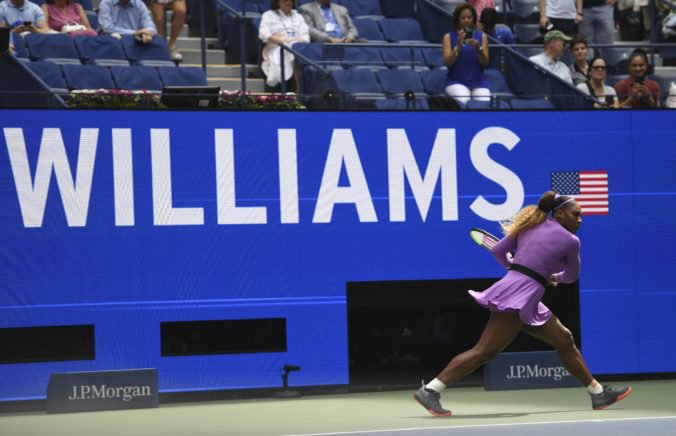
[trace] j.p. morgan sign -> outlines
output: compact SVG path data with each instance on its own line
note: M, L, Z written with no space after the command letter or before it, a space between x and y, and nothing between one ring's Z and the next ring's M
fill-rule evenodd
M484 369L484 385L486 390L533 389L543 388L572 387L579 386L579 384L562 365L556 352L552 351L534 352L501 353L488 363Z
M158 407L158 392L157 369L141 369L136 370L83 372L60 373L52 374L48 387L47 398L47 411L51 413L104 410L113 410Z

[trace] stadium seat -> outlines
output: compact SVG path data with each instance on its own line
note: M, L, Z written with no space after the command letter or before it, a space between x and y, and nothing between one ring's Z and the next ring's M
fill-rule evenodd
M386 99L379 99L375 100L375 108L382 110L429 110L429 104L425 98L417 98L413 100L408 101L403 98L390 98Z
M160 67L158 70L161 81L165 86L206 86L208 83L207 77L204 71L198 67Z
M22 60L29 60L29 54L25 46L24 40L22 36L18 34L14 34L14 40L15 56Z
M48 86L55 92L61 94L67 94L68 92L67 86L61 68L55 63L47 61L41 61L37 62L29 62L25 65Z
M126 67L114 66L110 68L114 80L118 89L137 90L161 91L162 85L157 69L153 67L145 66L134 66Z
M95 65L71 65L67 64L62 66L63 71L66 82L69 89L114 89L115 87L110 74L110 70L106 67Z
M72 38L64 34L45 34L29 33L24 37L24 41L28 49L29 55L32 60L47 60L59 64L81 64L78 53Z
M628 47L604 47L599 49L601 55L605 60L608 68L607 70L608 74L613 75L628 74L628 62L632 49Z
M352 21L357 29L359 37L367 39L370 42L385 41L385 37L384 37L376 20L360 18L356 18Z
M375 18L384 16L381 9L379 0L349 0L342 3L347 8L351 16L356 17L371 17Z
M416 13L415 0L380 0L380 4L383 15L387 17L395 18L416 17Z
M316 63L321 63L322 59L322 47L320 43L297 43L293 45L292 49L300 54L307 59ZM307 64L306 60L299 56L295 57L295 62L300 65L305 65Z
M465 109L472 110L506 110L511 109L510 105L507 101L498 99L498 100L485 101L469 99L465 105Z
M452 14L457 6L458 4L462 4L466 3L465 1L461 0L436 0L435 2L438 6Z
M157 67L162 66L175 66L174 62L170 58L168 47L165 38L159 35L155 35L150 43L146 44L139 44L136 40L133 35L126 35L121 39L126 58L134 65L151 66Z
M350 47L345 47L344 54L342 61L343 66L348 67L363 65L383 65L383 61L380 50L376 47L365 47L354 46Z
M108 66L116 65L123 66L129 66L129 61L125 56L120 40L114 37L106 35L95 36L97 37L87 36L81 36L73 38L83 63L90 64L94 64Z
M86 12L87 11L92 11L94 10L93 5L91 0L74 0L74 2L80 4ZM92 23L92 27L95 28L93 25Z
M514 99L510 101L511 108L516 109L554 109L554 105L550 101L543 99Z
M534 24L514 23L514 33L515 39L517 43L525 44L529 44L542 43L543 39L543 35L540 32L540 24Z
M422 49L410 47L398 44L390 44L390 47L381 47L380 50L381 55L386 65L390 67L411 66L428 66L423 56Z
M428 95L445 95L445 85L447 72L447 68L443 67L428 70L420 73L423 84L425 90Z
M422 48L421 51L425 64L431 69L443 66L445 65L443 58L443 53L441 48Z
M484 71L489 83L489 88L492 94L507 94L512 95L508 85L504 76L499 70L487 68Z
M378 21L380 27L383 35L387 41L394 42L426 42L419 22L415 19L411 18L385 18Z
M534 24L539 23L540 10L539 7L539 0L512 0L512 4L513 12L516 18L519 23L529 23Z
M413 70L407 69L388 69L377 71L375 73L385 94L389 97L400 97L405 93L410 91L419 96L427 93L426 92L419 73Z

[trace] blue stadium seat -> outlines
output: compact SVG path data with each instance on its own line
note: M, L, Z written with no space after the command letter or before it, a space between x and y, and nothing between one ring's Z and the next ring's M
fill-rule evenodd
M387 99L379 99L375 100L375 108L382 110L429 110L430 108L427 102L426 98L417 98L414 100L408 101L403 98L389 98Z
M539 23L539 17L540 13L539 6L539 0L512 0L512 4L513 12L516 17L517 21L521 23L533 23L531 24Z
M345 47L344 54L342 61L343 66L347 67L363 65L383 65L383 61L380 50L376 47L365 47L354 46L350 47Z
M360 18L356 18L352 21L357 29L359 37L364 38L371 42L378 41L385 41L385 37L384 37L380 28L377 21L370 19Z
M86 12L87 11L93 11L93 5L91 0L74 0L74 2L80 4ZM95 28L93 25L91 26L94 28Z
M156 67L163 66L173 66L176 64L171 60L166 40L161 35L155 35L150 43L146 44L139 44L136 40L133 35L125 35L122 39L122 45L127 59L134 65L152 66Z
M126 67L114 66L109 68L117 87L121 89L136 90L161 91L162 85L157 68L146 66L134 66Z
M295 43L292 48L310 61L314 61L316 63L321 63L322 59L322 47L320 43ZM295 57L295 62L300 65L305 65L307 64L306 60L299 57Z
M529 44L542 43L543 39L543 36L540 32L540 25L538 24L514 23L514 36L517 43L525 44Z
M492 94L507 94L512 95L508 85L504 76L499 70L487 68L484 71L489 83L489 88Z
M97 12L90 10L85 10L85 14L90 23L92 29L97 30L98 28L98 16Z
M609 75L628 74L628 66L629 56L633 50L628 47L604 47L599 49L601 56L605 59L607 66L607 71Z
M197 67L160 67L158 70L161 81L165 86L204 86L208 84L207 76L201 68Z
M390 47L381 47L380 50L382 58L388 67L413 66L426 66L427 64L423 54L422 49L415 48L404 45L396 44L390 44Z
M116 65L121 66L129 66L129 61L125 56L120 40L114 37L107 35L101 35L96 37L88 36L81 36L73 38L80 55L82 62L88 64L94 64L108 66Z
M95 65L71 65L67 64L62 66L65 79L69 89L114 89L115 87L110 74L110 70L106 67Z
M380 27L383 35L387 41L394 42L426 42L419 22L415 19L411 18L385 18L378 21Z
M67 87L61 68L55 63L47 61L41 61L37 62L29 62L24 64L49 87L55 92L61 94L69 93Z
M45 34L29 33L23 38L32 60L48 60L58 64L81 64L78 53L72 38L64 34Z
M445 95L445 85L447 72L447 68L443 67L439 68L436 68L421 72L420 74L426 93L430 95Z
M416 10L415 6L416 0L380 0L380 4L383 15L393 18L403 18L407 17L416 18Z
M384 93L389 96L399 97L409 90L419 96L427 93L426 92L419 73L413 70L407 69L388 69L386 70L381 70L376 72L376 76L381 85Z
M467 3L463 0L436 0L435 3L440 7L448 12L452 14L457 6L458 4L462 4Z
M540 109L538 110L547 109L554 109L554 105L550 101L543 99L514 99L510 101L511 108L516 109Z
M498 109L501 110L505 110L512 109L510 105L507 101L503 100L483 101L470 99L465 105L465 109L472 110L494 110Z
M351 16L356 17L363 17L367 16L372 17L382 17L383 13L381 9L379 0L344 0L342 3L348 10Z
M367 69L346 69L344 70L337 70L330 72L331 76L335 83L336 89L339 93L377 94L382 95L383 92L374 72Z
M431 69L438 67L445 66L443 58L443 53L441 48L422 48L421 51L426 65Z
M28 60L29 54L26 48L24 40L22 36L18 34L14 34L14 38L15 56L22 60Z

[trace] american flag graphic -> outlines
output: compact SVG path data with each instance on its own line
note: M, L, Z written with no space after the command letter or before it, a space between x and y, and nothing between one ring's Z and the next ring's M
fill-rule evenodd
M581 208L582 213L588 215L607 215L609 211L608 176L608 171L559 171L551 173L551 189L561 195L566 195L575 198Z

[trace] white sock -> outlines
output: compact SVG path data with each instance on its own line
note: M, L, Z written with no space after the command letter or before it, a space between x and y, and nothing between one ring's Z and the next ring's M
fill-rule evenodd
M601 384L599 384L595 379L588 387L587 385L587 389L590 394L599 394L603 392L603 388Z
M425 387L428 389L430 389L440 393L447 387L446 384L445 384L436 378L435 379L429 382Z

